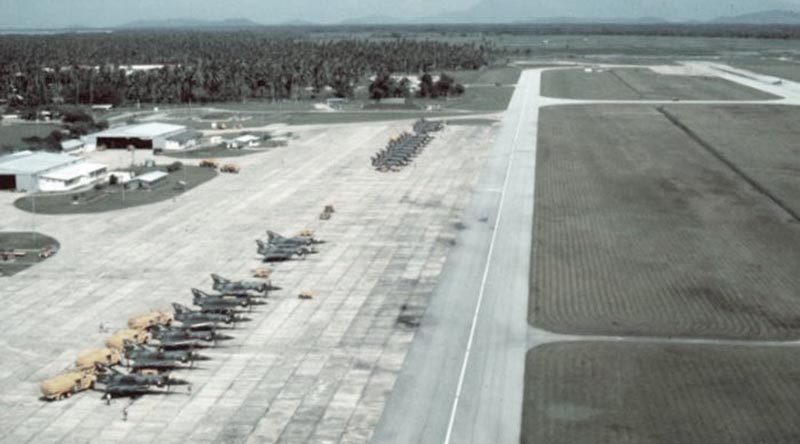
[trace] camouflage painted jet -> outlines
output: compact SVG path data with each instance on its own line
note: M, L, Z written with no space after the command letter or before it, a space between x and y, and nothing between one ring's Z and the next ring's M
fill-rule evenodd
M266 243L260 240L256 240L258 247L258 254L262 256L264 262L288 261L296 257L305 258L306 255L316 252L306 246L277 246Z
M325 241L317 239L312 236L297 236L289 238L282 236L274 231L267 230L268 240L268 244L278 246L308 246L325 243Z
M242 295L253 296L248 292L253 292L262 294L265 296L270 291L282 289L272 285L271 281L267 282L249 281L234 281L227 279L215 274L211 274L213 282L213 289L227 295L233 295L237 296Z
M158 327L152 331L152 335L153 339L157 340L159 348L170 350L204 348L208 347L208 343L215 343L221 340L230 340L234 337L217 333L215 330L195 330L187 328L172 327Z
M206 358L190 350L164 350L150 346L136 343L129 341L125 341L124 352L127 359L132 360L154 360L175 361L183 363L189 363L198 360L205 360Z
M231 314L235 315L242 308L250 308L256 304L247 296L240 297L217 294L212 295L201 291L200 289L191 289L193 296L193 304L201 308L201 312L212 313Z
M116 369L106 366L98 365L97 379L95 388L102 387L103 397L109 405L111 398L126 396L136 397L150 393L158 393L151 388L156 387L161 388L166 387L168 391L170 387L176 385L189 385L188 381L172 378L167 374L160 374L154 375L123 373Z
M214 313L205 312L198 310L193 310L181 304L173 303L174 315L174 319L186 326L192 328L207 326L213 326L220 323L230 324L236 322L237 318L234 314Z

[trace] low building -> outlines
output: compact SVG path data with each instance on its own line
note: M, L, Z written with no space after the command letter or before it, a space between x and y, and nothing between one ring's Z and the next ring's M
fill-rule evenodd
M187 130L180 133L167 137L164 147L164 150L183 150L192 148L197 146L203 134L194 130Z
M60 142L62 152L67 153L72 153L81 151L84 148L85 142L79 139L67 139Z
M86 186L92 185L106 178L108 169L105 165L88 162L81 162L43 174L39 178L39 191L44 192L50 192L67 191Z
M66 191L88 185L104 179L107 171L106 166L87 162L82 158L68 155L43 152L23 151L0 157L0 189L6 190L29 191Z
M89 136L93 139L93 144L99 149L151 149L158 151L166 149L169 138L173 138L189 130L185 126L160 123L155 122L115 127ZM175 146L174 142L169 146Z
M231 140L227 141L227 147L232 148L255 147L260 143L261 139L260 137L252 135L243 135Z
M165 181L169 175L168 173L161 171L152 171L132 178L131 180L126 183L126 188L133 188L137 187L147 189L152 188Z

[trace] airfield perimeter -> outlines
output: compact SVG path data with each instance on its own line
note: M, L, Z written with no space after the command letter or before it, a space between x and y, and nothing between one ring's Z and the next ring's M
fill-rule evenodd
M35 228L60 240L63 249L56 257L4 281L0 318L7 332L0 341L0 427L4 442L221 442L413 442L520 442L585 442L594 437L645 442L639 432L660 419L671 425L681 404L665 407L669 400L658 400L669 387L651 389L668 375L644 375L627 382L625 372L641 368L655 372L659 362L647 358L686 348L683 362L700 369L693 380L697 386L710 386L703 399L712 404L720 392L713 387L721 379L755 386L772 374L762 369L735 370L757 360L739 349L727 354L724 347L753 347L759 358L774 360L779 382L792 383L785 375L793 362L761 348L793 346L793 335L767 334L761 338L716 332L708 337L633 330L601 329L574 316L558 330L561 319L532 317L533 327L528 326L529 274L536 265L534 210L540 211L538 161L543 163L539 123L570 107L540 108L559 105L609 107L608 115L639 106L653 114L659 105L682 120L691 106L800 105L800 87L792 83L773 85L768 79L697 61L691 69L750 88L727 101L717 84L695 103L621 97L617 100L562 99L540 96L542 69L524 71L500 126L449 126L412 165L399 173L379 174L369 168L369 156L412 122L375 123L305 128L293 146L235 160L244 167L240 176L220 176L171 202L96 215L36 216ZM67 366L80 349L101 344L99 325L121 328L128 316L188 299L189 287L209 287L208 272L244 278L257 264L253 240L268 228L288 233L311 227L327 242L309 260L277 265L273 281L285 289L233 334L237 340L205 353L214 358L181 375L195 384L191 395L149 396L135 402L123 422L124 399L106 407L93 392L63 402L46 404L37 399L37 382ZM12 208L11 196L3 195L1 204L10 211L0 230L30 230L34 217ZM714 374L705 354L692 347L712 347L734 371ZM648 398L656 399L649 414L625 424L627 405L646 406ZM329 223L315 220L324 204L335 204L337 212ZM797 384L764 391L764 406L785 390L798 390ZM308 288L321 294L315 301L299 301L294 295ZM701 421L713 421L721 411L700 410L693 413ZM679 428L665 426L662 438L679 443ZM774 436L780 438L796 432L788 420ZM615 390L601 392L600 387L613 382ZM653 391L638 392L636 383Z
M242 168L240 175L223 175L171 201L119 211L82 215L33 216L12 207L13 194L3 194L2 230L34 227L61 241L60 254L3 282L0 316L5 334L0 340L0 428L3 442L242 442L365 442L377 421L443 263L466 198L495 131L490 125L446 127L413 164L396 173L378 173L371 168L369 157L414 121L297 129L300 138L289 147L235 159ZM191 287L210 289L209 272L232 278L248 278L251 270L259 266L254 239L265 238L267 229L289 234L311 227L327 243L306 260L276 264L272 282L284 288L247 317L254 319L229 332L236 339L202 352L213 359L199 363L199 369L174 373L193 383L192 395L146 396L133 403L124 422L121 413L128 400L116 400L108 408L95 392L84 393L63 402L46 403L38 400L38 382L68 367L82 349L98 347L111 332L99 332L101 323L109 329L122 328L128 317L176 302L189 303ZM336 213L330 221L320 222L317 217L325 204L335 205ZM296 297L303 289L318 292L316 300L302 301Z

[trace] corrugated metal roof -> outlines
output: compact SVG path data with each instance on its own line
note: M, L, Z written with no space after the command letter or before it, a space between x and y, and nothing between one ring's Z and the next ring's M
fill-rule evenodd
M43 174L41 177L49 179L66 181L82 177L107 168L105 165L88 162L83 162L71 165Z
M155 122L132 125L122 126L108 129L92 135L95 137L108 137L131 138L151 138L168 135L186 130L186 126L168 124Z
M24 151L0 157L0 172L22 174L34 174L50 170L82 161L81 158L71 156L63 154L58 154L43 152L38 152Z
M84 142L78 139L69 139L61 142L61 147L63 150L67 150L76 149L81 147L84 146Z
M150 171L152 172L145 173L134 178L136 180L147 183L151 183L161 179L169 175L162 171Z

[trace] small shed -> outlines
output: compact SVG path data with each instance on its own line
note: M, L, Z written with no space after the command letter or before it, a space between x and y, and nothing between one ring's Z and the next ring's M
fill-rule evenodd
M227 142L227 148L234 148L253 147L258 145L262 138L254 135L243 135L236 138Z
M61 142L61 146L62 152L69 153L77 152L84 148L85 144L82 140L78 139L68 139Z
M138 188L150 189L164 182L169 175L168 173L161 171L153 171L134 177L126 184L126 187L131 188L140 187Z

